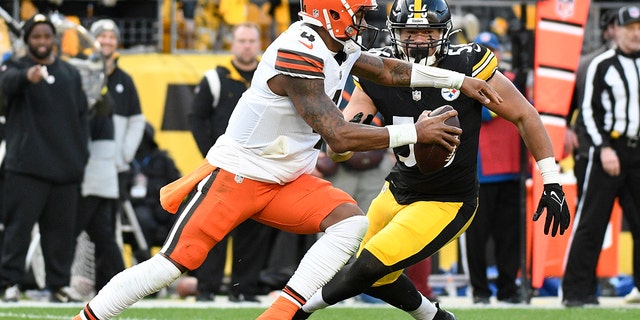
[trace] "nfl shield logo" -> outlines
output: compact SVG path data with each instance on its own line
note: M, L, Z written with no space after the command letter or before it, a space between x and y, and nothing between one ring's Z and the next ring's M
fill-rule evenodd
M574 0L556 0L556 9L555 7L556 14L558 14L562 19L566 19L573 16L574 14L575 9L575 5Z
M417 90L413 90L415 91L412 91L412 97L414 101L420 101L421 99L421 91Z

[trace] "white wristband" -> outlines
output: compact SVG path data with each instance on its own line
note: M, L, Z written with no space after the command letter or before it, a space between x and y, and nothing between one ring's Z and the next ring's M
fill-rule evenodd
M536 161L541 174L543 180L543 184L550 184L555 183L560 184L560 179L559 170L554 157L549 157Z
M400 146L416 143L417 141L417 132L414 124L401 124L399 125L391 125L385 126L389 133L389 147L394 148Z
M445 69L418 64L413 64L412 69L410 83L410 87L424 87L447 88L451 88L460 89L465 78L465 74Z

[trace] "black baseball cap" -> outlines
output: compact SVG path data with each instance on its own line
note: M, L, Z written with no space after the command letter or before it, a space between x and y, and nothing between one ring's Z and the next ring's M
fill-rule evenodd
M42 23L46 24L50 26L54 34L56 33L56 29L53 23L52 22L46 15L38 13L33 16L23 24L23 39L26 44L27 41L29 36L35 25Z
M616 23L620 26L624 26L634 22L640 22L640 8L636 6L627 6L619 9L616 16Z
M618 10L614 9L610 9L603 13L599 22L599 26L601 30L605 30L609 26L615 23Z

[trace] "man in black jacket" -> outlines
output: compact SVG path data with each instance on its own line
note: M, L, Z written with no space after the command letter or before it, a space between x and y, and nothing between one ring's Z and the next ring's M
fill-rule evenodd
M17 301L20 297L20 283L25 273L25 261L34 225L38 222L46 271L46 285L51 292L51 302L69 302L77 299L68 287L75 242L74 234L76 211L84 168L88 158L88 100L82 88L81 76L73 66L58 58L53 51L56 34L55 27L49 19L38 13L24 24L24 40L28 48L26 56L8 60L0 69L0 81L2 90L7 100L6 115L7 119L6 138L7 142L5 188L5 229L2 261L0 265L0 285L4 292L3 301Z

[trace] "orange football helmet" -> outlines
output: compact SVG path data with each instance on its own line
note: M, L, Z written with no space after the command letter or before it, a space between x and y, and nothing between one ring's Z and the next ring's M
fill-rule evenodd
M378 29L372 26L368 26L364 18L367 11L377 10L377 0L301 0L301 10L299 13L300 18L305 22L317 26L322 27L328 31L333 38L341 42L352 40L358 43L360 32L366 29L374 31L377 33Z

